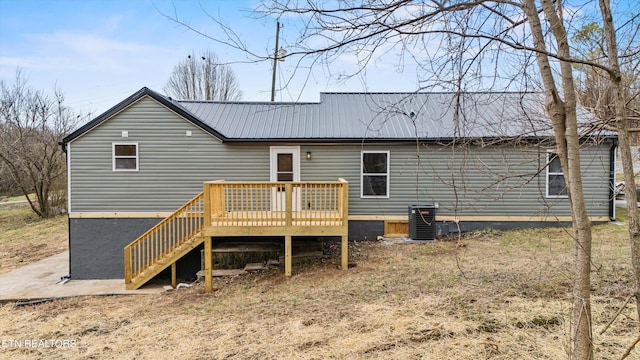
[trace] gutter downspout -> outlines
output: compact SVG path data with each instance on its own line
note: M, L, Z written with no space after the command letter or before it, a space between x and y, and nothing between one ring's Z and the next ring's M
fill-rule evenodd
M617 139L613 139L612 144L610 150L610 168L609 205L609 216L611 221L615 221L615 203L616 199L615 188L615 175L616 159Z
M65 160L67 168L67 202L68 200L67 209L67 216L68 240L68 249L69 253L68 266L68 275L62 277L60 282L67 280L67 281L71 279L71 238L70 234L71 230L71 221L69 216L70 210L70 192L71 194L70 183L71 179L70 178L70 155L67 147L67 143L61 141L57 143L62 147L62 149L65 154Z

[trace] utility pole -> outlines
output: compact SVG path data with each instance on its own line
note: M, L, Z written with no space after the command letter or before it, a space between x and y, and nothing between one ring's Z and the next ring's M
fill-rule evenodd
M272 81L271 98L271 102L274 102L275 96L276 71L278 59L279 51L279 37L280 23L278 19L276 29L275 47L274 52L273 66Z

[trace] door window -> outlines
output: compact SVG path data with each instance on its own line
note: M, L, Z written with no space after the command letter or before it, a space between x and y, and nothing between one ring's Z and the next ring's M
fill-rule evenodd
M293 154L289 153L277 153L277 181L293 181L294 179Z

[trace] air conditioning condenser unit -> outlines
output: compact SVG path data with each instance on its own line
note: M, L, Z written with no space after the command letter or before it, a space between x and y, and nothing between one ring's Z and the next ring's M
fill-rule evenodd
M434 241L436 238L436 212L437 206L433 205L411 205L408 207L409 225L409 236L412 240L421 241Z

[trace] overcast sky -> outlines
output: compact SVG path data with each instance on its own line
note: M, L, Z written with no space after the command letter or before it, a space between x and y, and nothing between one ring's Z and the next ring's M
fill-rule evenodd
M246 64L246 55L196 34L165 18L159 11L171 14L176 13L195 27L212 36L222 36L220 28L206 16L205 11L222 19L252 48L265 54L272 52L275 44L275 18L258 18L250 11L257 5L257 1L242 0L226 1L159 0L111 1L88 0L0 0L0 79L12 82L17 67L21 67L34 88L50 91L56 84L65 93L68 105L78 111L91 112L95 117L144 86L162 93L172 68L192 51L213 50L220 59L230 63L237 76L244 101L269 101L273 65L269 62ZM414 73L406 69L399 75L390 58L388 66L381 64L366 76L367 88L362 84L366 81L359 77L346 83L340 83L326 75L326 69L317 69L310 78L303 72L289 84L286 90L277 94L276 99L284 101L318 101L320 91L414 91L417 86ZM289 78L295 66L292 61L279 63L278 79ZM286 45L287 37L293 38L293 30L285 23L281 31L281 44ZM332 64L338 72L343 64Z

